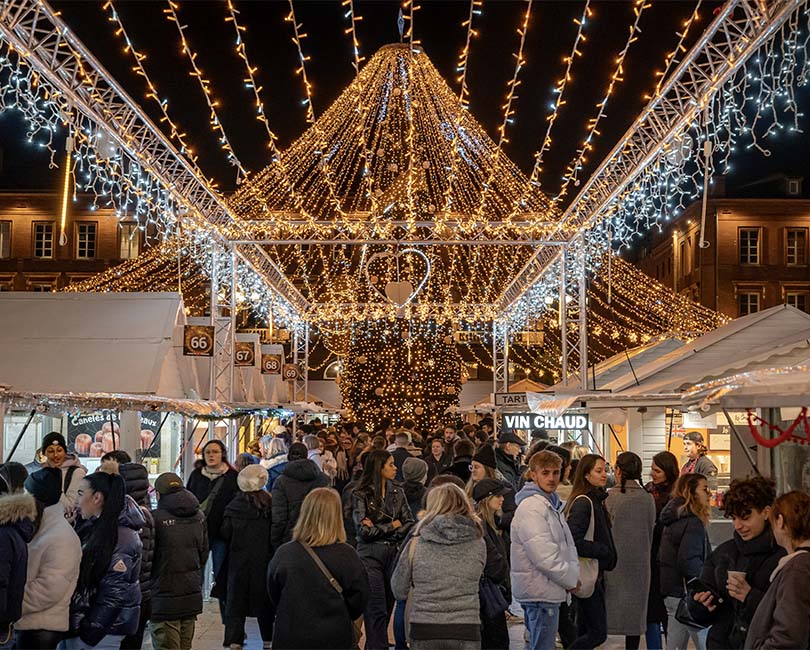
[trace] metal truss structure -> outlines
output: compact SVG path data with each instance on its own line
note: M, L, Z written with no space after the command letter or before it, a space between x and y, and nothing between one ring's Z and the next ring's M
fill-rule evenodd
M298 374L293 384L293 389L292 402L296 401L307 402L309 398L308 383L309 343L309 325L305 324L303 331L296 330L293 335L293 364L297 366L298 370Z
M582 244L572 251L565 248L561 250L559 311L559 317L561 332L561 377L564 385L569 385L569 372L577 367L580 380L580 387L584 390L588 390L587 379L587 269L585 249Z
M228 226L238 231L239 226L222 198L189 162L168 140L146 114L112 77L47 3L41 0L2 0L0 7L0 35L77 110L104 130L129 157L138 162L154 176L179 205L186 207L185 226L204 230L227 251L227 239L214 227ZM268 288L280 295L296 309L301 310L301 298L290 281L269 259L270 264L262 263L260 274ZM257 270L253 260L245 259Z
M556 236L562 239L571 239L578 233L591 228L610 215L614 202L626 188L630 187L647 166L677 135L686 130L719 90L745 63L750 56L779 29L792 13L804 4L804 0L731 0L724 4L718 15L614 148L592 175L566 210L556 229ZM502 294L498 304L499 310L504 313L534 285L542 279L561 256L560 249L544 247L538 250Z
M185 207L184 226L207 233L222 253L230 253L233 276L230 292L230 312L225 318L217 301L217 254L212 255L211 319L216 328L216 349L211 372L212 399L232 399L232 351L235 326L237 265L247 264L273 293L289 303L302 321L308 322L318 305L308 303L262 245L287 243L323 245L395 243L409 245L531 245L537 249L488 310L493 320L494 392L508 388L508 329L502 317L535 285L552 272L559 272L563 379L574 373L575 358L583 388L587 386L586 289L585 232L611 216L617 200L676 137L689 128L719 90L806 0L729 0L720 8L718 15L587 182L558 221L547 222L548 215L520 214L514 222L463 221L452 213L436 213L431 221L376 221L367 213L351 213L336 221L310 220L296 214L273 213L271 219L248 221L238 218L195 167L177 150L44 0L0 0L0 34L71 106L106 131L118 146L160 182L179 206ZM293 399L307 399L308 324L302 332L296 330L292 360L303 369L293 388ZM373 309L374 305L352 305L361 311ZM465 318L462 308L456 317Z

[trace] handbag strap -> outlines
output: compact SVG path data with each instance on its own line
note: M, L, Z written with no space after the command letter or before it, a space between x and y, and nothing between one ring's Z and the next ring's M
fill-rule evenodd
M341 586L314 551L309 545L299 541L299 543L309 555L322 573L327 579L330 584L338 593L342 595L343 591Z
M419 538L418 534L412 535L412 538L408 550L408 556L410 567L411 574L411 578L410 582L412 587L414 586L413 575L413 562L415 555L416 546Z
M585 535L585 540L592 542L594 541L595 524L594 513L594 508L589 497L585 493L577 496L574 500L575 503L577 499L583 498L588 501L590 508L590 516L589 525Z

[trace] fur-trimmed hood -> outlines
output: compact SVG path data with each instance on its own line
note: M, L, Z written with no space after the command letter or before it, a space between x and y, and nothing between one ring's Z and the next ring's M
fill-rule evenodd
M30 542L35 532L35 522L37 514L36 503L32 495L25 493L16 493L0 495L0 526L12 526L16 528L26 544Z
M36 504L34 497L26 493L16 493L12 494L3 494L0 498L0 525L8 525L13 524L25 519L35 520L37 515Z

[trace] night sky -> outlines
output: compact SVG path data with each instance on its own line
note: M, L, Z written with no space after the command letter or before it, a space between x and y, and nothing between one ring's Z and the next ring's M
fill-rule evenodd
M176 26L164 17L165 2L129 1L115 3L135 47L149 56L144 65L161 94L169 100L169 114L188 134L188 139L200 155L199 166L227 192L234 188L235 170L228 165L208 124L208 109L185 56L181 54ZM224 21L227 13L225 1L180 2L179 17L188 27L186 34L221 106L220 115L235 151L249 171L257 171L268 163L264 126L254 119L253 93L243 85L244 65L234 51L234 27ZM593 16L587 28L582 57L576 61L552 139L542 179L545 191L556 195L563 171L586 133L585 126L605 92L616 56L626 41L632 19L632 2L592 2ZM546 2L535 0L525 50L526 63L515 106L517 111L505 150L527 174L531 169L534 153L541 145L555 81L564 69L562 58L569 53L577 30L571 19L581 15L585 2ZM271 128L278 134L282 151L306 129L303 85L294 72L298 64L290 23L283 21L289 10L287 1L235 1L241 24L247 27L245 38L249 58L255 67ZM655 70L662 70L664 57L677 44L677 31L692 12L696 3L655 0L641 19L641 34L626 58L624 81L611 99L584 177L604 157L646 103L642 96L656 86ZM494 139L502 118L502 107L519 40L516 32L527 3L508 0L484 0L483 13L474 23L480 35L472 42L468 75L471 111ZM296 16L308 36L302 44L310 58L307 71L314 86L314 110L319 116L353 78L351 43L344 30L349 25L339 1L295 1ZM156 121L159 114L146 98L144 81L131 71L132 59L124 54L101 2L53 1L54 7L108 70ZM457 92L455 65L466 34L461 24L470 8L467 1L423 0L415 16L415 35L442 74ZM0 188L56 188L59 180L48 172L47 158L24 143L22 121L14 115L0 115L0 143L4 156ZM357 30L362 53L367 59L382 45L399 40L396 21L400 3L386 0L369 1L355 1L355 12L364 17ZM732 185L775 171L803 174L809 139L805 134L779 146L779 155L766 160L757 154L738 159ZM704 2L700 21L692 28L688 44L705 28L719 2ZM810 93L803 92L800 104L810 105Z

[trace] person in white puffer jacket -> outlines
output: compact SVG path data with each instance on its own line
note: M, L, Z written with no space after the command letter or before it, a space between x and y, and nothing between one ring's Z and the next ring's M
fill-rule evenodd
M45 468L30 475L25 483L25 488L37 501L37 530L28 547L27 577L22 608L22 616L15 625L17 647L22 650L31 648L44 649L55 648L69 628L69 611L70 601L77 583L82 553L79 538L65 517L64 505L62 501L62 474L57 468Z
M559 620L560 606L579 585L579 565L576 547L565 519L561 513L563 503L555 492L559 484L562 461L557 454L544 450L533 455L529 462L529 483L516 494L517 509L511 527L511 584L514 597L522 606L529 635L529 649L534 650L554 650Z

